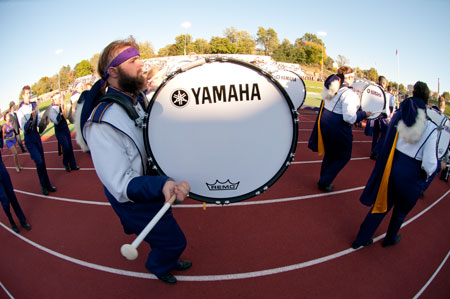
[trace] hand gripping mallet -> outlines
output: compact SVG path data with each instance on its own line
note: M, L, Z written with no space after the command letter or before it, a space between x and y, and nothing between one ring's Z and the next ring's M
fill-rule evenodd
M123 244L121 247L121 253L126 259L130 260L134 260L138 257L138 253L137 248L143 240L149 233L166 212L169 209L176 199L175 193L163 206L141 232L131 244Z

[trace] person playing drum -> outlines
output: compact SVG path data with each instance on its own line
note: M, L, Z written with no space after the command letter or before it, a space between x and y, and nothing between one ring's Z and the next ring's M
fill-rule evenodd
M53 103L51 107L49 118L54 123L55 135L57 139L58 143L58 151L59 155L63 154L63 164L67 172L70 172L72 170L78 170L80 169L77 165L75 158L71 139L71 135L65 116L63 115L61 106L66 104L64 99L59 93L52 98Z
M116 102L106 101L97 105L82 129L98 176L103 184L106 196L122 223L125 233L138 235L161 208L175 193L178 201L183 201L187 196L190 190L190 184L184 181L176 182L166 176L156 176L146 175L150 170L145 149L142 127L136 126L123 107ZM142 91L146 89L146 79L143 74L143 64L138 51L138 46L133 37L123 40L111 42L103 51L98 62L98 71L102 79L97 82L86 95L85 106L92 99L106 92L105 99L109 96L119 98L132 104L132 109L143 117L145 108ZM177 279L171 273L172 269L180 271L190 269L192 262L178 259L186 247L186 239L170 208L144 240L152 246L146 264L146 268L164 282L170 284L176 283Z
M332 75L327 78L324 84L324 89L322 93L323 98L321 111L319 115L316 127L320 133L318 143L323 145L323 151L321 151L319 146L319 155L324 153L318 184L318 188L323 191L332 191L334 187L332 183L338 174L345 166L351 158L353 136L352 133L352 125L371 115L371 112L359 111L360 105L360 100L358 95L349 87L353 84L355 77L354 71L351 67L343 66L338 69L337 75ZM313 130L310 141L314 138L316 133Z
M354 249L372 244L372 237L384 217L393 206L394 208L387 232L382 245L384 247L395 245L401 240L401 236L397 234L405 218L415 205L421 193L426 182L435 171L438 166L438 161L436 155L437 133L435 124L426 118L426 107L430 92L426 83L418 81L414 86L413 97L404 100L400 105L399 109L392 119L387 131L383 147L377 159L373 170L360 199L363 204L372 207L362 223L359 231L352 245Z
M381 88L385 94L386 98L386 106L382 114L378 118L374 120L372 138L372 144L370 158L376 160L379 151L382 144L382 140L383 140L387 130L391 116L394 110L396 104L395 102L395 98L393 94L387 90L387 86L388 82L384 76L379 76L378 80L378 84Z
M38 104L35 102L30 102L31 87L25 85L22 90L22 96L24 101L17 112L18 120L20 126L24 133L24 138L25 144L36 167L43 195L47 195L51 192L56 192L56 187L52 186L47 171L42 143L37 127L41 119L40 117Z

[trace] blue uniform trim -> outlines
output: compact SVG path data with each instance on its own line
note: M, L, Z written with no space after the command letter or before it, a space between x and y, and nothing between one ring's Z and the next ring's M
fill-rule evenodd
M104 114L109 107L114 103L112 102L102 102L94 108L94 111L92 117L92 122L96 123L100 123Z

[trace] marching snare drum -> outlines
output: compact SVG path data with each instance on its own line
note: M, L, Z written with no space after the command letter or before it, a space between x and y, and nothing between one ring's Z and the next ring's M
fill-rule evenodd
M428 117L432 122L436 124L437 128L437 138L436 155L438 160L442 160L445 156L448 151L450 144L450 121L448 117L440 111L431 107L427 107L426 113Z
M302 105L306 97L306 92L305 83L299 75L294 72L286 70L279 70L271 74L280 84L284 88L285 88L289 96L293 103L295 109L299 109Z
M222 57L201 59L184 66L174 73L169 75L155 93L147 109L144 132L144 138L149 161L155 170L176 180L187 180L191 186L190 197L200 201L224 204L248 199L263 192L278 180L292 160L296 149L298 128L296 111L287 93L278 82L257 67L239 60Z
M386 98L385 94L383 90L380 86L373 84L367 81L359 80L355 80L352 86L356 93L360 96L361 104L361 110L366 111L372 112L371 116L367 117L367 119L374 119L378 118L385 109L386 105Z

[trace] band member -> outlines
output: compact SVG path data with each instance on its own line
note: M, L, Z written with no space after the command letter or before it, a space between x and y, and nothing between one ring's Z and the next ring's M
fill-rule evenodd
M353 69L347 66L343 66L338 69L338 73L327 78L324 84L324 89L322 93L323 99L321 109L319 114L309 142L308 147L314 151L318 151L319 155L324 155L320 173L320 178L318 182L318 189L325 191L332 191L334 187L332 183L338 174L345 166L351 158L353 137L352 132L352 125L371 115L371 112L359 111L360 105L360 101L358 95L349 87L353 84L355 76Z
M51 192L55 192L56 188L50 182L47 172L42 144L40 136L37 130L37 126L40 120L39 110L36 102L30 102L31 87L25 86L22 90L23 103L17 112L19 124L24 133L25 144L36 167L43 195L47 195Z
M4 211L7 216L13 230L18 234L19 230L13 218L10 210L10 206L12 206L15 213L20 222L21 226L25 229L30 230L32 226L28 223L15 195L12 183L8 172L7 171L2 159L1 152L0 153L0 200Z
M50 119L54 124L55 131L55 135L58 141L58 153L63 155L63 164L67 172L70 172L72 170L80 170L76 163L72 144L70 131L65 118L63 114L62 115L61 105L65 105L65 103L61 101L61 95L55 95L52 100L53 102L52 109L50 112Z
M4 116L6 121L2 128L2 137L7 147L11 152L13 154L13 158L17 173L18 172L22 171L21 170L20 164L19 164L17 151L15 146L17 142L16 141L14 130L13 118L12 113L8 113Z
M394 95L388 91L388 83L387 79L383 76L379 76L378 80L378 84L382 89L385 94L386 103L385 107L383 111L378 118L373 121L372 144L370 158L376 160L383 139L386 133L389 122L392 114L394 110L396 104Z
M22 153L25 153L26 151L22 142L20 131L20 127L18 121L18 119L16 111L16 106L14 102L15 101L11 101L9 105L10 109L11 110L9 110L13 118L12 117L14 131L15 137L16 140L21 149Z
M178 201L183 201L190 190L190 186L186 181L176 182L166 176L154 176L146 175L149 169L143 136L142 127L136 126L135 121L130 118L125 108L117 102L112 101L114 98L124 104L131 106L132 112L143 117L145 108L142 103L145 96L142 91L146 89L146 81L142 70L143 66L135 39L131 37L125 40L114 41L104 49L99 59L98 70L103 79L96 82L83 100L84 104L80 120L80 126L90 151L97 174L104 186L106 196L120 219L126 234L139 234L153 217L173 195L177 196ZM176 270L180 271L190 269L192 262L178 259L186 247L186 239L170 208L144 240L150 244L151 248L145 267L162 281L169 284L173 284L178 281L171 271ZM107 87L107 92L98 102L91 114L89 106L104 92ZM89 120L82 124L87 116Z
M419 81L414 86L413 97L405 100L401 103L398 111L394 116L389 126L383 146L372 173L360 199L362 203L372 207L361 225L358 235L352 245L355 249L361 246L367 246L373 243L372 237L384 217L393 206L394 208L388 229L382 245L384 247L397 244L401 240L401 236L397 234L403 222L407 215L415 205L421 193L426 182L435 171L438 165L436 154L436 144L437 136L436 125L426 118L426 106L429 96L429 90L426 84Z

